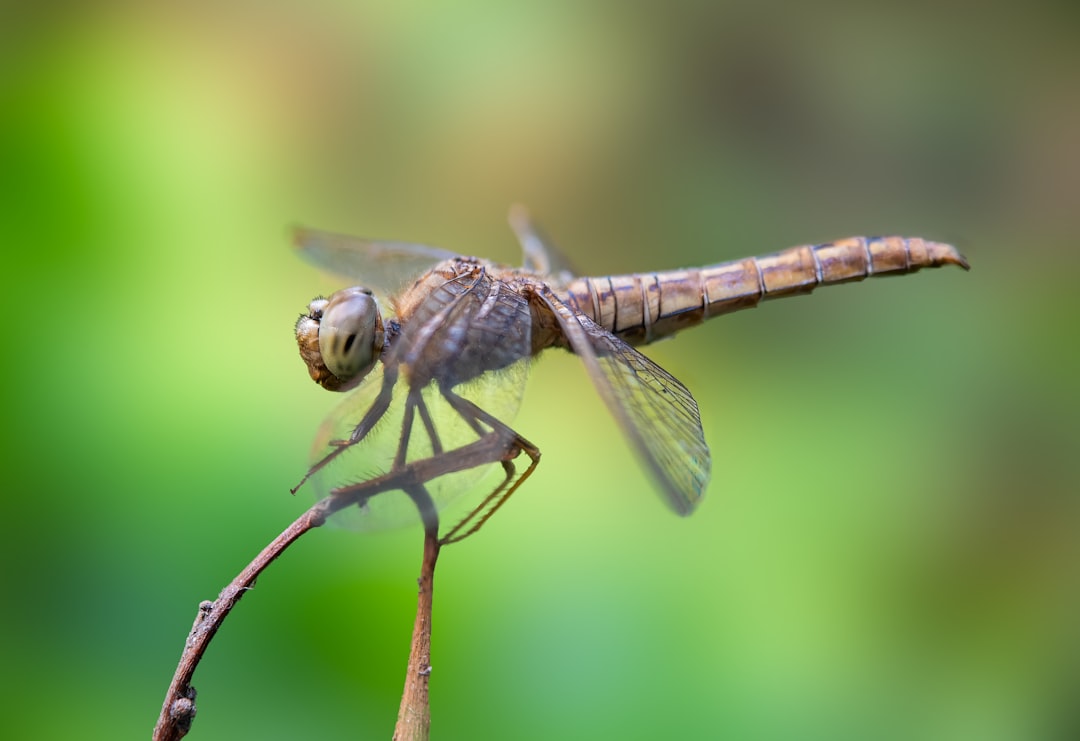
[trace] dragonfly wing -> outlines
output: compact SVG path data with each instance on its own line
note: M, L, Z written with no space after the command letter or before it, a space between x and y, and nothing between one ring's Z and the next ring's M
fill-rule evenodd
M533 220L525 207L519 204L511 207L508 220L523 249L523 264L526 270L551 279L551 285L561 286L570 282L576 274L572 268L571 263L551 242Z
M417 358L427 355L419 349L447 348L457 344L457 350L438 349L434 354L440 360L429 370L434 380L424 387L430 423L416 430L410 443L410 457L429 455L436 439L444 451L460 450L483 437L497 450L518 452L521 439L510 426L519 409L524 393L531 354L531 312L526 298L485 275L464 293L449 300L441 299L437 293L457 291L457 282L447 282L423 305L424 327L438 327L438 332L416 331L407 342L415 346L402 354L413 375L412 385L423 384L428 371ZM477 528L502 501L501 495L492 500L490 496L522 471L520 467L488 465L441 477L428 487L445 526L470 521Z
M312 451L312 485L318 498L356 487L376 477L424 460L433 460L486 438L492 450L509 449L518 438L508 425L519 408L525 384L531 339L528 302L479 270L477 280L459 278L443 281L414 310L379 365L326 419ZM502 467L480 466L437 474L422 482L440 511L452 505L454 516L461 505L465 512L492 489L491 481L502 474ZM333 519L350 527L367 530L401 526L419 521L414 502L401 490L383 492Z
M697 404L690 391L674 377L622 340L608 332L587 317L574 312L549 291L543 291L540 298L552 309L574 353L581 357L595 386L633 446L661 487L667 504L679 515L690 515L701 500L710 475L711 458L703 433Z
M299 254L311 264L355 281L386 296L394 295L411 280L441 261L454 257L455 253L439 248L404 242L371 240L299 226L293 229L293 243Z

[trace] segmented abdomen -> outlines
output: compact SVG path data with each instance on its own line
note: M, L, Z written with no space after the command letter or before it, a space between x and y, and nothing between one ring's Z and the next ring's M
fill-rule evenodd
M715 316L755 306L764 299L808 293L819 285L849 282L879 275L900 275L926 268L953 264L969 269L965 258L951 245L915 238L893 237L854 237L830 243L795 247L777 253L698 268L652 273L575 279L567 288L569 302L574 308L632 344L645 344Z

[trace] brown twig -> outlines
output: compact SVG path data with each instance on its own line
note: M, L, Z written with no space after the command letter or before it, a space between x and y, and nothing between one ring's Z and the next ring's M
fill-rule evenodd
M424 484L434 478L505 458L508 454L505 443L492 434L463 447L414 462L402 468L356 485L342 488L316 503L262 550L259 554L219 595L217 600L202 602L167 693L152 737L153 741L177 741L187 735L196 714L195 691L191 679L211 640L226 617L245 592L253 586L258 576L296 540L311 529L322 525L332 513L359 504L384 491L401 490L409 494L418 508L425 528L425 541L417 616L406 684L399 720L400 727L405 716L415 719L407 725L411 730L399 737L413 741L427 738L429 715L427 699L427 675L430 671L430 640L432 583L439 546L437 516Z
M195 670L210 642L225 618L247 590L253 586L259 574L289 546L310 529L322 525L328 515L329 503L326 498L314 505L276 538L227 586L223 589L215 601L205 601L201 604L172 681L166 694L162 709L152 737L154 741L176 741L187 734L196 713L195 690L190 683Z
M399 713L393 736L394 741L425 741L429 738L430 712L428 689L431 668L431 636L433 585L434 571L440 547L436 532L428 530L425 534L424 551L420 577L417 609L407 670Z

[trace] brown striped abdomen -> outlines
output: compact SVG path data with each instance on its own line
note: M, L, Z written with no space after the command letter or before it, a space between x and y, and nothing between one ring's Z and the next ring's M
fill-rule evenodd
M567 286L567 299L570 305L631 344L645 344L718 315L756 306L761 300L808 293L818 286L855 281L878 275L900 275L924 268L953 264L969 269L965 258L951 245L915 238L893 237L855 237L825 244L800 246L768 255L723 263L700 268L651 273L576 279Z

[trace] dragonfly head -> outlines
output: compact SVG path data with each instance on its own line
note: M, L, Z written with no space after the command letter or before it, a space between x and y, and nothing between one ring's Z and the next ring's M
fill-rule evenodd
M310 302L307 313L301 315L296 325L296 337L302 358L307 365L311 378L327 390L344 391L356 386L374 366L383 348L385 335L378 303L369 289L353 287L337 291L328 299L320 297Z

